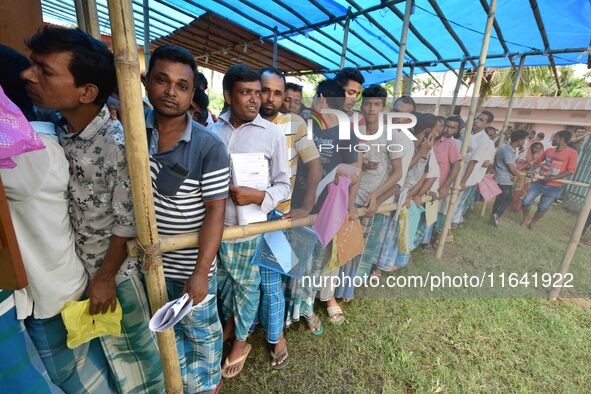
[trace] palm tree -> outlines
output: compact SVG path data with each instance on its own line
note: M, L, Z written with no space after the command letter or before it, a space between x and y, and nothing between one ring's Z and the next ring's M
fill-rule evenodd
M524 67L520 77L520 82L515 96L551 96L555 97L559 95L558 87L551 69L546 66ZM515 67L508 69L486 69L480 91L481 97L488 97L492 95L509 97L511 94L513 83L516 73ZM564 66L557 68L560 86L560 97L578 97L591 96L591 72L586 74L582 77L575 77L573 67ZM469 74L468 79L473 79L473 75Z

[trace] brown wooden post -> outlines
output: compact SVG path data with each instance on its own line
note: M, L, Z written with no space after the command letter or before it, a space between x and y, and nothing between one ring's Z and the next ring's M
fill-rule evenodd
M553 276L553 285L550 290L550 299L555 300L558 298L563 284L565 275L569 272L569 268L581 238L586 220L591 212L591 189L587 189L586 197L582 208L579 214L561 263L558 270L559 275ZM558 279L554 282L554 278Z
M400 95L400 89L402 81L404 61L404 58L406 50L406 44L411 12L413 4L413 0L406 0L406 6L405 13L403 21L403 25L400 42L399 48L398 61L396 71L396 76L394 88L394 98L399 97Z
M460 174L456 179L453 186L441 236L439 238L436 254L436 258L441 259L445 245L446 240L457 201L462 174L465 163L464 162L466 156L475 116L476 115L479 96L479 92L481 84L487 55L489 42L494 20L496 7L496 0L491 0L487 22L480 53L473 96L471 102L467 124L465 131L461 152L462 160L460 170Z
M132 189L132 193L138 240L145 250L152 250L144 266L147 291L151 309L153 313L168 301L160 253L149 167L147 140L141 91L140 72L136 38L133 20L133 12L130 0L108 0L109 17L111 26L119 92L121 104L121 116L124 127L127 159ZM169 330L157 334L157 336L167 393L183 393L183 388L180 372L180 367L174 332Z

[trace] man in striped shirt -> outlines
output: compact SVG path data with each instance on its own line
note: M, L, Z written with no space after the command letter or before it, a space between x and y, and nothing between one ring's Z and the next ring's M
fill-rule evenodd
M172 235L199 231L199 248L191 248L165 253L162 258L169 298L175 299L187 292L193 303L193 311L175 326L175 331L181 366L184 391L189 393L213 391L221 381L222 329L217 309L216 254L221 242L229 180L229 163L225 148L220 139L192 120L188 112L195 89L196 66L192 55L184 49L172 46L164 46L157 49L151 57L147 79L148 96L155 110L146 112L146 118L154 202L158 230L160 235Z

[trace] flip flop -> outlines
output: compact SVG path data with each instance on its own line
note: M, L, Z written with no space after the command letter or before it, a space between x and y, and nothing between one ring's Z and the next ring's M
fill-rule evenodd
M240 357L233 361L229 361L228 356L226 359L222 368L222 377L227 379L232 378L238 375L242 370L247 357L249 354L252 348L250 344L246 344L246 351ZM229 368L240 363L238 370L231 374L224 372Z
M318 336L323 334L323 327L322 323L319 318L315 313L313 314L314 318L310 320L306 319L306 322L310 330L314 335Z
M287 366L289 362L289 356L287 353L287 345L285 345L283 349L277 354L275 354L272 350L270 353L272 360L276 362L276 364L275 365L271 365L272 369L276 370L280 370ZM284 357L283 362L279 363L277 362Z
M344 323L345 317L343 312L339 305L335 305L327 307L327 311L329 318L331 322L332 323L336 325L341 325Z

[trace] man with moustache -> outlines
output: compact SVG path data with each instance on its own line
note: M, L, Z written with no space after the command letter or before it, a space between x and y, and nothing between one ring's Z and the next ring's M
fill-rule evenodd
M136 236L130 184L126 160L122 124L117 120L113 120L105 103L116 86L114 59L106 45L78 29L46 26L27 42L31 52L32 66L20 74L26 82L28 94L35 105L47 109L57 109L63 117L58 124L58 136L69 164L70 217L75 234L76 251L89 275L88 295L91 315L115 310L118 300L122 308L121 336L103 336L99 338L108 361L118 392L163 392L164 385L159 353L154 336L148 329L149 309L137 260L127 256L126 242ZM42 326L37 334L30 335L44 345L53 333L43 332Z
M230 186L231 199L227 199L225 226L234 226L239 224L237 212L237 206L256 204L260 206L263 213L268 214L281 202L289 198L291 190L290 185L287 146L284 136L279 128L259 115L261 104L261 85L259 73L251 67L243 64L235 64L228 69L223 80L224 99L229 108L212 129L224 142L228 154L247 153L262 153L267 161L269 170L269 183L265 191L237 185ZM222 368L222 377L229 378L238 376L252 347L246 341L251 327L255 320L259 305L261 277L259 267L251 262L261 236L252 236L222 242L219 251L218 289L222 304L222 318L224 322L224 339L236 338Z
M164 253L162 259L168 295L170 299L176 299L187 293L193 302L193 310L174 327L180 359L183 384L185 393L212 392L221 382L222 330L217 307L216 255L221 241L229 179L229 161L223 144L218 137L192 120L189 110L196 88L196 65L192 54L185 49L173 46L164 46L157 48L151 56L147 78L147 91L154 110L146 112L146 124L148 136L153 195L158 231L160 235L172 235L199 231L199 247Z
M291 200L287 200L280 203L277 209L293 218L299 218L306 217L314 207L315 199L315 190L323 175L323 171L318 152L313 140L307 138L307 128L305 122L298 115L292 114L285 115L278 112L284 99L285 91L285 75L273 66L259 70L262 89L262 102L260 110L260 115L280 128L285 136L288 147L291 186L294 186L298 167L300 163L308 168L308 186L303 201L298 203L297 208L292 210ZM276 369L284 367L287 363L287 348L283 332L285 313L285 298L282 287L282 276L277 272L260 266L261 282L261 302L260 313L261 321L266 333L267 342L274 346L272 367Z
M457 143L458 140L452 137L459 132L463 124L461 117L457 115L447 117L444 123L443 134L437 138L433 149L440 168L439 193L440 202L438 215L438 219L434 226L435 236L432 243L436 242L440 233L442 232L449 201L449 197L453 184L459 173L461 161L460 147ZM448 238L452 238L450 229L448 234Z

